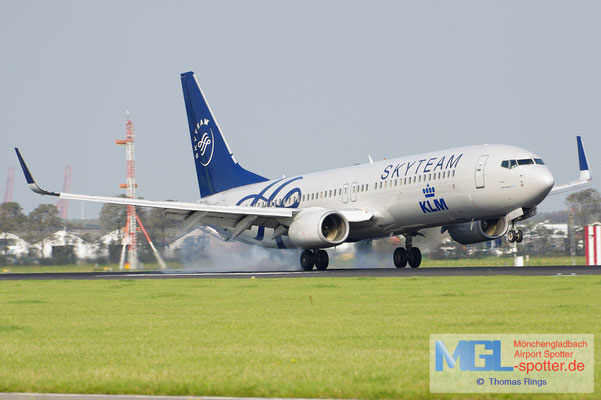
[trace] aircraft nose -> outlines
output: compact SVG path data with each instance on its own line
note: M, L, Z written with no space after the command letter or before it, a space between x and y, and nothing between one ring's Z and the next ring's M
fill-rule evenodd
M542 201L548 194L553 187L555 182L554 177L550 171L547 167L543 166L545 168L541 168L537 171L529 174L528 179L529 188L532 194L534 195Z

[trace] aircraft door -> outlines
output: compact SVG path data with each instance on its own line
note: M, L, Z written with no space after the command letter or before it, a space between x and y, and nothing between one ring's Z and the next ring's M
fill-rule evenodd
M345 184L342 189L342 201L343 203L347 203L349 198L349 184Z
M356 202L357 201L357 197L358 185L356 182L353 182L351 186L350 197L352 202Z
M489 156L487 155L481 155L476 164L475 173L475 184L477 189L484 188L485 186L484 174L485 168L486 163Z

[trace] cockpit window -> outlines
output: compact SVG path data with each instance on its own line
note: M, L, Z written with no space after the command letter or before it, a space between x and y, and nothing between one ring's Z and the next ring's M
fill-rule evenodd
M502 160L501 166L502 168L506 168L510 169L515 168L518 164L516 160L504 160L503 162Z
M506 168L511 169L516 167L519 165L533 165L531 164L545 165L542 159L520 159L518 160L506 160L502 161L501 166L502 168Z

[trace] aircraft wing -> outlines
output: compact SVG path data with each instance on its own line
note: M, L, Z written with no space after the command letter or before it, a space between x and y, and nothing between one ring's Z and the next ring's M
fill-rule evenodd
M81 200L85 201L158 208L164 210L167 217L183 221L188 225L216 225L235 228L234 232L239 234L253 225L275 228L280 224L280 220L292 217L301 210L286 208L265 208L242 206L224 206L196 203L165 201L157 201L117 197L109 197L49 191L41 188L35 181L18 149L15 148L20 163L27 182L31 190L37 194L53 196L69 200Z
M548 195L553 195L563 193L569 191L575 190L581 187L588 185L592 179L592 176L588 162L585 150L580 136L577 136L577 141L579 164L580 172L579 179L568 183L554 186Z
M183 202L167 201L157 201L119 197L110 197L48 191L40 187L35 181L18 149L15 149L28 185L32 191L38 194L53 196L69 200L78 200L114 204L130 205L143 207L161 208L168 218L179 220L184 222L187 228L197 225L215 225L234 229L231 239L235 238L252 226L262 226L275 229L280 225L289 226L294 216L302 210L282 207L270 207L266 208L242 206L225 206ZM361 222L369 220L373 217L373 213L367 210L355 209L337 210L345 216L350 223Z

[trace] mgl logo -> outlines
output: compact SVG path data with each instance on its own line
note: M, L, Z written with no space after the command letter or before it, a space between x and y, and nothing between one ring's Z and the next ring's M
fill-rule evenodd
M501 366L501 340L460 340L455 348L452 356L442 340L435 340L435 371L443 371L445 360L449 369L453 369L459 359L459 369L462 371L513 371L514 367L507 367ZM477 345L485 351L492 351L492 353L477 353ZM480 366L476 366L477 360L483 360L484 366L480 361Z

